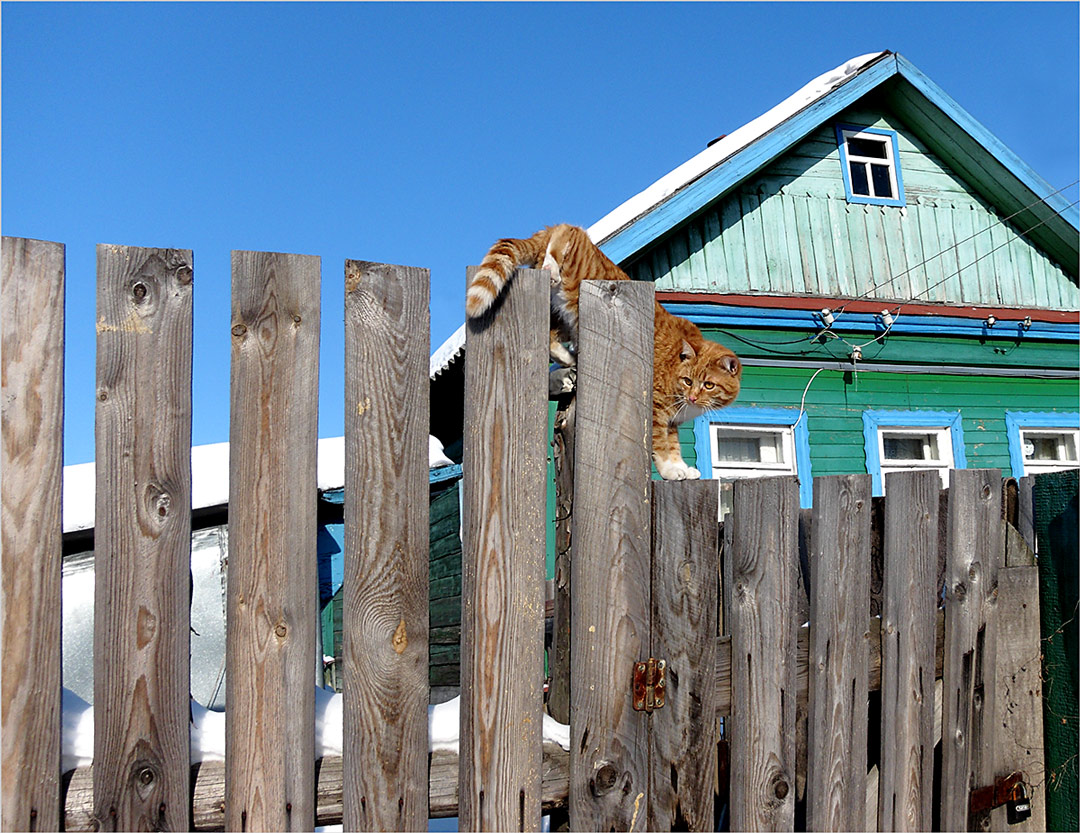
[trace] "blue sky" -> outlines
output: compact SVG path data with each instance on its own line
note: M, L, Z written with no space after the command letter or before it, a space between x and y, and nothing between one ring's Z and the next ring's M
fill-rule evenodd
M587 226L725 133L754 118L813 78L855 56L887 48L902 53L1056 188L1078 180L1079 3L698 3L688 4L6 3L0 9L2 48L2 234L59 241L67 244L65 463L93 459L95 243L192 248L195 262L194 444L228 439L230 249L254 249L321 255L323 300L319 436L339 436L343 429L343 265L346 257L427 267L432 274L432 350L462 322L465 266L477 263L494 240L563 221Z

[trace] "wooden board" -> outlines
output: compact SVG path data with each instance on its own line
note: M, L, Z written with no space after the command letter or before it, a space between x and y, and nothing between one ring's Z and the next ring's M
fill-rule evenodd
M792 476L735 481L734 488L734 510L728 521L733 524L731 550L726 552L724 581L730 592L730 604L725 604L724 615L731 637L731 829L736 830L793 830L794 824L796 773L795 754L797 605L799 567L798 544L799 482Z
M650 516L649 505L653 324L653 286L645 283L588 281L581 284L573 531L571 655L571 829L642 829L646 826L648 799L647 714L632 711L632 664L645 657L649 642Z
M62 489L65 247L59 243L3 237L0 294L2 325L2 434L3 667L2 718L3 731L2 826L4 830L58 829L61 701L61 493Z
M719 485L713 480L674 482L656 481L652 482L652 590L651 657L666 660L666 701L664 707L653 712L650 718L650 765L648 830L709 830L714 828L714 785L717 775L717 747L715 742L717 573L718 569L718 526L715 520Z
M966 830L968 826L968 809L970 790L984 785L982 773L975 771L976 668L978 651L985 642L987 625L985 608L996 585L997 566L1002 550L1001 523L1001 472L989 469L954 470L951 474L946 562L945 633L941 786L941 826L948 830ZM979 691L977 700L982 701L986 691Z
M95 811L104 829L181 829L189 826L189 670L191 502L192 255L190 251L98 245L96 440L94 683L95 722L94 745Z
M881 756L878 811L880 830L930 830L933 773L934 645L932 639L936 606L935 577L938 552L938 510L941 481L936 471L897 472L886 475L882 636Z
M808 708L807 823L812 830L862 830L865 822L867 743L867 721L870 566L871 481L869 475L850 475L815 479L811 553Z
M230 829L310 829L314 822L314 684L319 659L316 545L316 473L320 275L320 259L310 256L234 251L232 255L232 379L231 383L229 561L227 600L226 823Z
M998 629L996 664L996 726L995 749L996 777L1006 776L1016 771L1022 772L1031 789L1031 817L1022 823L1008 826L1011 831L1037 831L1046 829L1043 717L1038 569L1035 565L1003 569L999 572Z
M465 394L465 435L463 439L463 517L460 800L460 822L463 829L538 830L540 825L541 739L546 539L546 462L549 283L538 270L518 270L492 313L468 324L466 339Z
M426 785L428 677L429 510L427 456L429 420L429 270L355 261L345 261L345 543L343 588L344 794L344 826L352 830L417 830L425 828L429 812Z

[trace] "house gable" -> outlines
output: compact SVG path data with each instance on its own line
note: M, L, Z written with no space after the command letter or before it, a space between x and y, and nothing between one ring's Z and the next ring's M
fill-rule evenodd
M813 129L802 141L693 218L684 222L624 266L633 278L654 281L659 289L683 292L821 296L831 298L863 297L896 302L914 300L921 303L1061 309L1080 309L1080 292L1074 278L1032 241L1025 230L1004 217L977 188L927 145L920 130L891 109L892 95L876 89ZM837 139L837 124L895 132L905 206L856 204L848 200Z

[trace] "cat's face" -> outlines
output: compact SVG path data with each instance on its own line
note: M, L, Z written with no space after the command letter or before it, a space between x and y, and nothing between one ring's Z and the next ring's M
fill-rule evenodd
M697 352L684 340L676 370L674 387L677 404L687 409L702 412L723 407L734 401L739 393L742 368L741 363L735 354L718 343L706 341Z

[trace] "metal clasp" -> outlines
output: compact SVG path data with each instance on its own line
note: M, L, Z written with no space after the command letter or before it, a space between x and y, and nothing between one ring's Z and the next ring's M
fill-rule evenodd
M633 708L637 711L644 711L649 714L655 709L663 708L665 701L665 680L666 660L650 658L646 661L639 661L634 664L633 683Z

